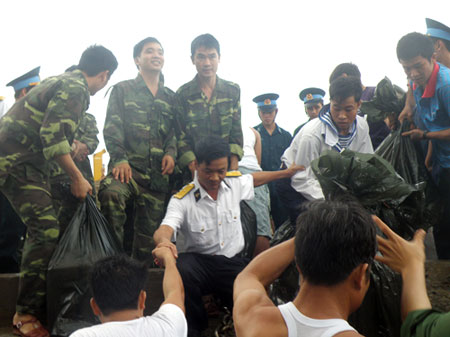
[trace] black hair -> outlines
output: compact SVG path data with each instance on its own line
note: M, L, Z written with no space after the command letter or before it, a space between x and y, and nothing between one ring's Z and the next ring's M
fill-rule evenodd
M227 159L230 155L230 147L227 141L220 137L215 135L209 136L202 139L195 145L195 154L198 165L204 162L209 165L211 161L222 158L226 157Z
M156 43L160 45L162 49L162 45L161 44L156 38L152 37L148 37L144 39L136 44L133 49L133 58L139 57L142 51L142 50L146 44L151 43Z
M102 259L95 263L91 275L90 281L94 299L103 314L108 315L115 312L130 309L137 309L138 305L138 299L141 291L145 289L148 277L148 270L146 265L140 262L136 261L125 255L117 255Z
M113 53L105 47L98 45L92 45L85 50L82 55L78 64L78 68L89 76L95 76L101 72L108 70L109 72L109 78L117 68L118 64L117 60Z
M402 60L407 61L419 56L423 57L430 61L433 55L434 51L434 46L432 40L427 36L420 33L414 32L406 35L401 38L398 43L396 49L398 60Z
M297 230L295 240L295 259L303 278L312 284L317 285L333 286L345 280L358 265L367 263L371 266L377 249L375 225L369 213L357 201L322 200L312 202L306 206L306 210L300 214L297 220Z
M446 48L449 53L450 51L450 42L449 40L441 39L433 37L430 37L434 44L435 43L439 40L442 41Z
M213 35L209 34L203 34L199 36L198 36L192 41L191 46L191 57L194 57L196 50L201 47L210 48L215 48L217 52L220 57L220 46L218 41Z
M355 64L351 63L342 63L337 66L333 71L330 76L329 81L330 84L336 79L340 77L344 74L348 76L352 76L356 77L360 79L361 78L361 74L358 67Z
M354 96L355 101L359 102L363 93L361 81L358 77L350 76L348 77L338 77L335 81L331 82L329 90L330 100L335 100L333 101L341 102L347 98Z

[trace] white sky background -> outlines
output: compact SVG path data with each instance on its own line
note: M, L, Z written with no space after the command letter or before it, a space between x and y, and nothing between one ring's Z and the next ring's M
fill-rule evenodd
M211 33L219 40L221 47L221 61L218 72L219 77L238 83L241 88L242 124L252 126L260 123L252 97L267 92L279 93L277 124L291 132L307 119L297 94L306 87L317 86L328 92L328 78L335 66L343 62L353 62L360 68L363 85L375 85L385 76L406 89L406 79L395 53L396 44L403 35L413 31L426 32L425 18L430 17L450 26L450 0L403 0L355 1L345 0L299 1L235 0L219 1L179 0L165 1L45 0L24 1L4 0L1 4L2 51L0 55L0 96L6 96L9 107L13 104L13 89L3 85L37 66L41 65L41 79L61 73L72 64L77 64L82 51L88 46L95 43L104 45L116 54L119 64L107 87L117 82L135 77L137 73L132 57L133 46L145 37L154 36L161 42L165 51L165 63L163 71L166 85L174 91L195 76L196 71L190 60L190 43L198 34ZM89 111L96 116L99 128L103 128L108 97L104 97L106 88L91 98ZM98 150L104 148L102 134Z

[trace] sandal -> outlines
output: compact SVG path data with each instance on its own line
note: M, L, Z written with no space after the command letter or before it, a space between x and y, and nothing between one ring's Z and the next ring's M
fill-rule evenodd
M25 337L50 337L49 333L41 324L36 318L35 318L25 321L20 321L18 322L19 323L13 324L13 334L18 336ZM33 329L26 333L21 332L22 327L26 325L27 324L32 324L34 329Z

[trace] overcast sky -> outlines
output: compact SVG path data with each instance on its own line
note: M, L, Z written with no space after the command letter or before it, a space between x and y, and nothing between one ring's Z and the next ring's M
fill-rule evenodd
M169 0L162 1L70 0L55 1L45 0L24 1L4 0L2 4L0 25L3 45L0 57L0 96L6 96L10 107L13 102L13 89L4 85L11 80L40 65L42 78L59 74L71 65L77 63L83 50L92 43L101 44L113 51L119 62L119 68L113 75L108 86L123 80L134 78L137 73L132 57L133 46L145 37L154 36L161 42L165 51L165 65L163 70L167 86L173 90L195 77L195 68L190 61L190 43L198 34L211 33L219 40L221 47L221 60L218 72L219 77L238 83L241 87L242 124L253 126L260 123L252 97L267 92L279 93L277 123L290 132L307 119L298 95L305 87L318 86L328 92L328 78L335 66L343 62L352 62L359 66L364 86L375 85L385 76L406 89L406 79L395 53L396 42L405 34L413 31L426 32L425 18L430 17L450 26L450 0L431 0L427 1L405 0L353 1L339 0L305 1L229 0L225 1ZM92 97L89 111L96 116L100 131L103 127L108 97L104 89ZM102 138L98 151L104 147Z

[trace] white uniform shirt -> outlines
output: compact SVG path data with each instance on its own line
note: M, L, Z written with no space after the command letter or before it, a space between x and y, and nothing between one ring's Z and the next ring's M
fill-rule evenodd
M187 336L187 324L185 316L182 310L177 306L173 304L166 304L161 306L157 312L150 316L140 317L142 318L126 321L115 321L97 325L75 331L70 337L134 337L138 336L143 337L183 337Z
M180 199L172 197L169 203L165 217L162 221L162 225L170 226L174 231L175 239L178 229L183 233L185 240L185 251L213 255L223 255L230 258L241 252L244 247L244 240L240 216L240 200L251 200L254 196L253 175L243 175L239 177L227 177L220 184L217 200L213 200L209 195L200 185L196 176L193 182L194 188Z
M310 200L325 199L321 187L310 165L311 161L319 157L324 150L330 150L338 141L338 136L325 124L318 118L308 122L295 137L288 148L285 151L281 159L284 164L288 167L294 163L298 165L305 165L306 171L298 171L291 179L291 185L295 190L303 195L306 199ZM369 128L367 123L364 118L357 116L357 123L356 134L348 149L356 152L367 153L374 153L369 134Z

